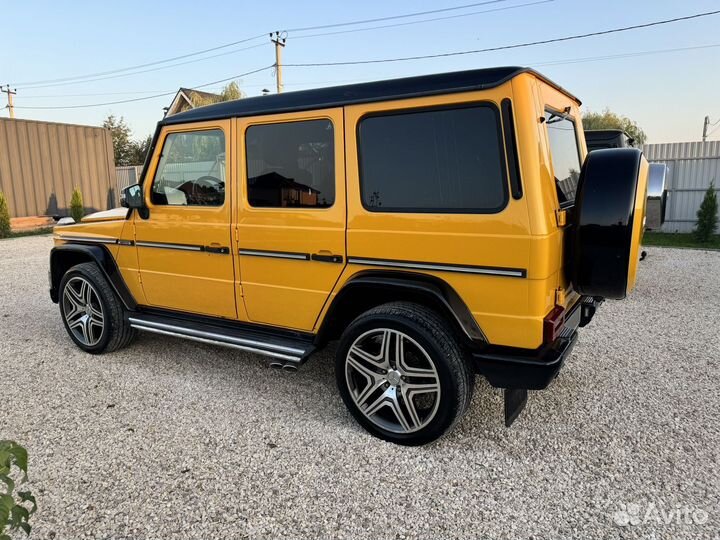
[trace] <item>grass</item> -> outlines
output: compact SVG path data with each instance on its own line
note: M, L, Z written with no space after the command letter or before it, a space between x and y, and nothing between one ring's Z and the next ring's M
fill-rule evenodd
M44 235L49 234L53 232L53 227L44 227L40 228L20 231L11 231L9 238L16 238L29 236Z
M692 248L697 249L720 249L720 235L714 235L709 243L699 243L692 234L671 233L645 232L642 243L644 246L667 247Z

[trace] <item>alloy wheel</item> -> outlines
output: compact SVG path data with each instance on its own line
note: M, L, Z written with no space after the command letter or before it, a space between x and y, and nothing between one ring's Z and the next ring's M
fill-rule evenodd
M379 328L363 333L349 347L345 362L345 376L350 395L358 409L372 422L381 428L394 433L410 433L420 430L431 422L437 412L441 395L440 380L435 365L427 351L415 340L403 332L387 328Z
M97 345L102 336L105 322L102 305L97 292L89 281L81 277L73 277L67 281L63 293L63 313L67 324L74 337L84 345L90 347Z

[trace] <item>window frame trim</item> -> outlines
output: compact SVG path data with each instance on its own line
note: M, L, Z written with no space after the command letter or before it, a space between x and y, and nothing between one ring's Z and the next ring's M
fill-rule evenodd
M335 123L331 117L325 114L314 117L305 117L294 119L277 119L270 121L262 121L260 120L247 123L242 131L242 139L243 151L242 156L245 163L238 165L243 168L244 184L242 191L244 194L244 202L251 211L286 211L290 210L301 211L313 211L318 212L331 210L335 207L338 198L337 179L337 150L335 142L335 134L336 127ZM248 185L250 178L248 168L249 164L247 138L247 133L252 127L304 122L318 121L319 120L325 120L329 121L332 127L333 159L333 184L334 192L333 203L328 206L291 206L287 207L277 206L254 206L250 201ZM345 181L345 174L343 170L343 181ZM239 183L243 179L239 177Z
M564 110L559 110L549 105L545 105L544 110L545 114L549 113L560 117L572 123L575 137L576 149L578 156L578 162L580 167L579 174L582 174L582 169L584 161L582 157L576 117ZM548 156L553 169L553 182L556 188L554 194L557 201L557 207L562 210L574 208L576 204L576 198L568 202L561 202L558 196L557 189L557 185L555 173L555 166L553 158L553 154L548 129L547 120L544 115L545 120L543 122L545 129L547 138ZM579 183L579 178L576 188L576 196Z
M491 100L475 100L465 102L414 107L410 106L401 108L367 112L358 118L355 127L355 137L358 171L358 184L360 203L366 211L374 213L426 214L488 215L494 215L502 212L510 205L510 194L508 168L508 158L504 140L502 118L498 104ZM462 109L470 108L487 108L491 110L495 117L497 141L499 149L500 165L502 179L503 199L501 205L496 208L484 209L461 208L455 209L442 208L392 207L370 207L366 205L363 195L363 175L361 139L360 133L362 122L368 118L391 116Z
M171 129L162 134L160 148L153 174L147 193L146 205L150 208L155 208L159 209L164 208L182 209L183 208L200 209L212 211L218 211L225 208L228 203L228 184L229 166L228 151L231 147L228 140L228 135L223 127L219 125L214 125L203 127L198 129L194 129L189 125L172 126L185 129ZM223 201L222 205L182 205L160 204L156 203L152 200L153 190L160 168L162 157L168 138L173 135L179 135L193 133L207 132L210 131L221 131L225 143L226 165L226 172L225 189Z

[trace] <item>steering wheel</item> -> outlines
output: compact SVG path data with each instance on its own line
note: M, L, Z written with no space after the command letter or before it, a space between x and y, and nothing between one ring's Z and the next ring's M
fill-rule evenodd
M221 180L213 176L205 175L197 179L192 183L191 196L193 200L202 203L205 198L211 200L220 190L220 186L223 184ZM211 192L202 189L203 187L210 188Z

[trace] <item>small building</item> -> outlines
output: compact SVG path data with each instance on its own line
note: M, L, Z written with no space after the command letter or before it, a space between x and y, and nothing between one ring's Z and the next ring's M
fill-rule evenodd
M167 110L166 116L168 116L204 105L212 104L220 100L220 95L188 88L180 88L174 98Z

